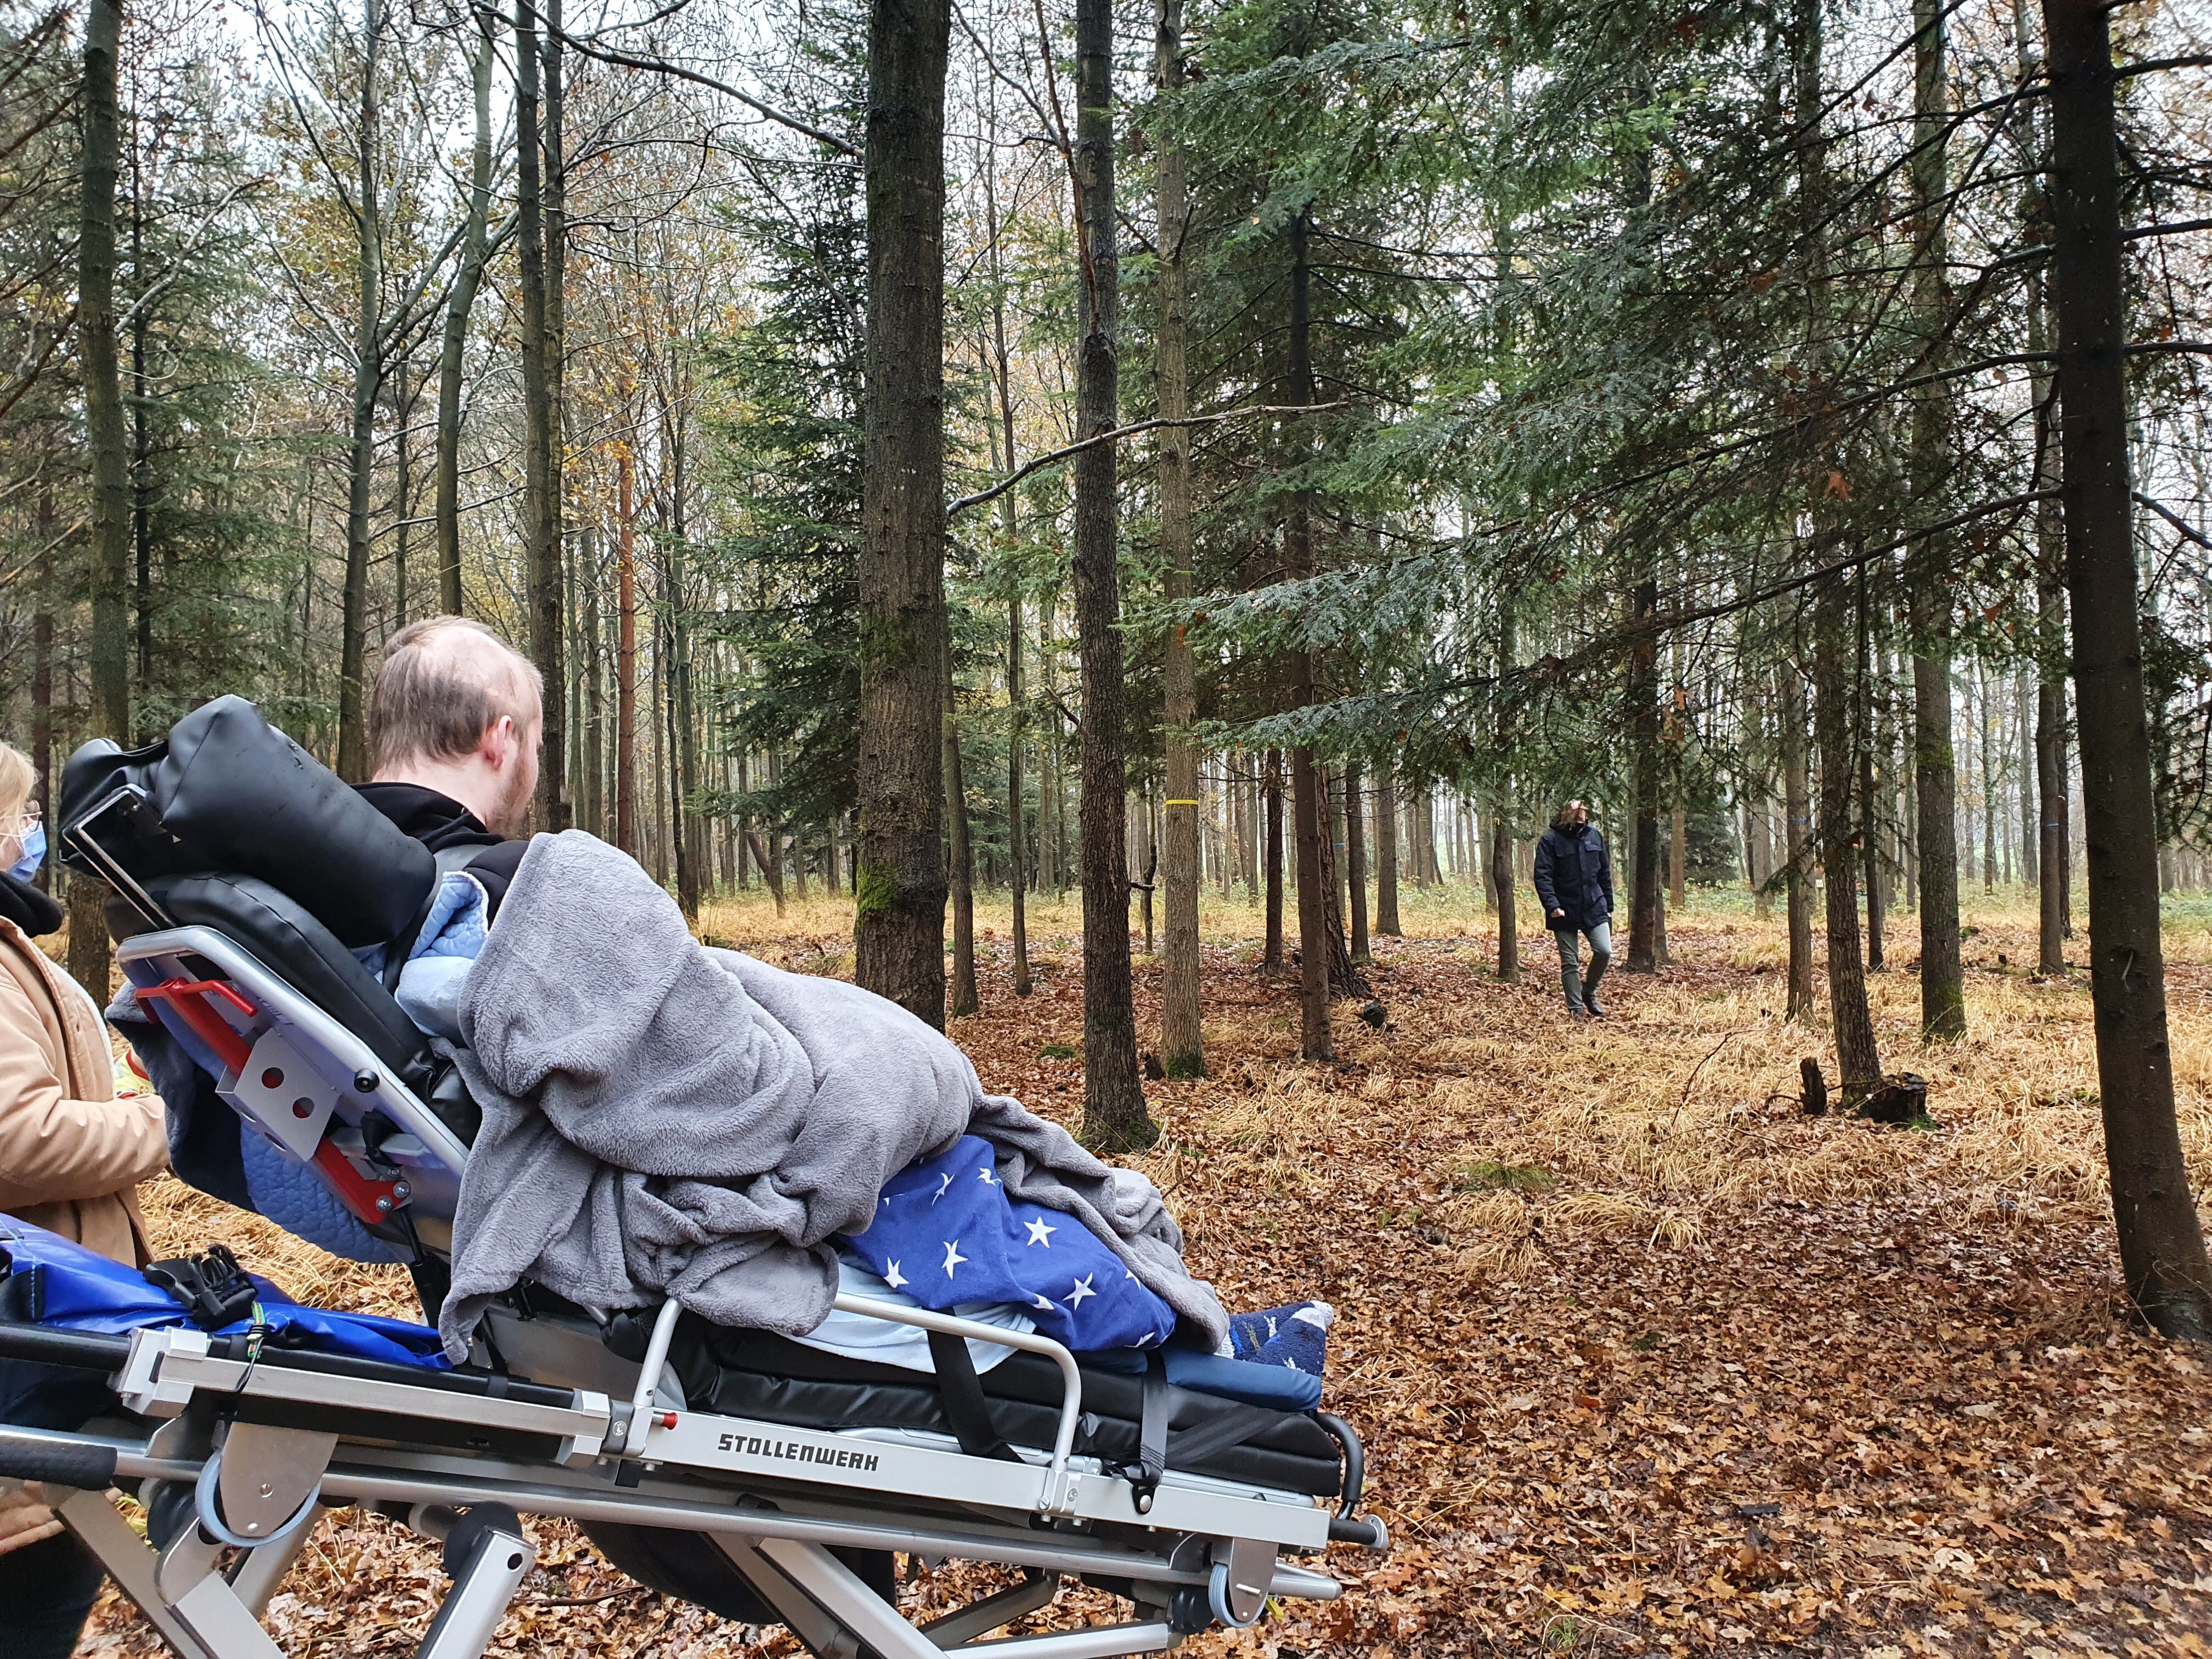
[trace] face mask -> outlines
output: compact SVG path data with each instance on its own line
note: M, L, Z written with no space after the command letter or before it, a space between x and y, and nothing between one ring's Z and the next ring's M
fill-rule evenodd
M21 855L6 872L13 879L27 882L35 876L42 863L47 847L45 830L41 823L33 825L21 841Z

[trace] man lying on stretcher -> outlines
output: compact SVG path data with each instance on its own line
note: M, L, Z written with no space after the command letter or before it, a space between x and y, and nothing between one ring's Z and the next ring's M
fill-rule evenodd
M456 1221L455 1287L441 1324L459 1341L485 1295L525 1276L592 1306L624 1306L643 1284L727 1323L766 1324L823 1346L927 1368L920 1332L827 1311L833 1289L916 1301L1057 1337L1079 1351L1140 1349L1200 1334L1218 1344L1228 1323L1209 1290L1182 1267L1180 1236L1152 1184L1133 1171L1107 1170L1016 1102L984 1094L967 1059L939 1035L868 992L696 946L664 894L628 859L586 836L505 840L523 821L538 781L542 712L537 670L481 625L447 617L411 625L389 642L371 700L378 772L360 794L438 858L440 886L396 978L397 1000L422 1029L453 1047L485 1115ZM1328 1310L1299 1304L1235 1321L1236 1352L1316 1382ZM988 1368L1007 1351L976 1343L976 1363ZM491 928L513 890L514 920Z

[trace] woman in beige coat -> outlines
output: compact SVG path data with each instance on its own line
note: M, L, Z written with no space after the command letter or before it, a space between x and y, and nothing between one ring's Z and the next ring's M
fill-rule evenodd
M119 1261L143 1266L149 1255L133 1188L166 1165L161 1103L150 1094L115 1098L112 1051L98 1005L33 942L60 927L61 910L32 883L43 841L32 795L34 771L21 751L0 743L0 1211L66 1237ZM11 1659L67 1659L101 1582L99 1566L31 1491L0 1484L0 1652ZM0 1420L17 1414L35 1381L34 1368L0 1361Z

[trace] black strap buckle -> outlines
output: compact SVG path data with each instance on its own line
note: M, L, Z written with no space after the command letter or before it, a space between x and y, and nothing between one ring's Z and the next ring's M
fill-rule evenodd
M183 1303L194 1323L211 1332L249 1315L259 1292L228 1247L217 1243L198 1255L181 1257L153 1263L142 1271L146 1280Z

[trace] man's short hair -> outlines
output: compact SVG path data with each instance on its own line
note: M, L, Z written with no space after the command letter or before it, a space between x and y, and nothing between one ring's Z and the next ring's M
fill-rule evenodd
M381 770L416 759L460 759L476 750L485 731L506 715L526 731L542 716L542 677L536 667L485 626L465 617L441 616L410 624L387 641L373 690L371 714L377 769Z

